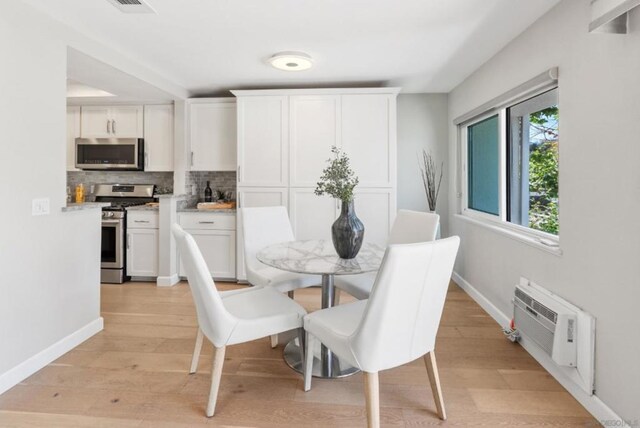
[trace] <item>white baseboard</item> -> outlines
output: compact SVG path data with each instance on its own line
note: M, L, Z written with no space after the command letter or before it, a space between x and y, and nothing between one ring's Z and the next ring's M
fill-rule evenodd
M103 330L103 318L100 317L71 334L67 336L23 362L6 372L0 375L0 395L50 363L77 346L92 336Z
M165 287L172 286L180 282L180 278L179 278L178 274L174 274L170 276L158 276L156 282L157 286L161 287Z
M618 427L628 427L629 425L600 399L596 394L592 395L587 394L583 389L564 374L548 355L541 350L532 342L523 336L519 344L539 363L593 416L603 425L609 426L613 423ZM511 317L505 314L501 311L481 293L467 281L457 273L453 272L452 279L502 327L506 327L510 324Z

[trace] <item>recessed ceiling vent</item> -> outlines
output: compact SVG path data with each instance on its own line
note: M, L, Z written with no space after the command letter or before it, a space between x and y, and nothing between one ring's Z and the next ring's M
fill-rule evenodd
M127 13L156 13L154 9L144 0L107 0L122 12Z

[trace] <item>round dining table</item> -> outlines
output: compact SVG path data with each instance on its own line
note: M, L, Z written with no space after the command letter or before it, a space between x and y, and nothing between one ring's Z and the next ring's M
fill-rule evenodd
M364 243L356 257L352 259L343 259L338 256L331 241L323 240L307 240L286 242L271 245L258 252L257 259L264 264L279 269L300 274L321 275L322 299L321 305L323 309L332 307L335 303L335 296L334 275L352 275L375 271L379 269L384 253L384 249L376 244ZM330 378L336 378L348 376L360 370L340 361L326 346L320 345L319 358L314 357L313 372L313 377ZM285 347L284 358L288 365L302 374L304 366L301 353L296 339L292 339Z

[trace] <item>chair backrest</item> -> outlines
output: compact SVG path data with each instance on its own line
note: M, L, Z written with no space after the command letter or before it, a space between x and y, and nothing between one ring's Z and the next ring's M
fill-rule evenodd
M436 336L460 240L455 236L450 238L431 242L399 245L391 245L387 249L375 282L361 323L350 339L355 359L364 371L375 372L405 364L433 350Z
M273 244L292 241L295 239L286 208L282 206L273 206L271 207L242 208L241 213L243 230L245 263L249 282L251 282L252 273L265 266L257 260L256 255L259 251L268 246Z
M172 230L182 262L186 271L188 280L196 308L199 327L207 338L217 347L225 346L236 325L238 320L226 310L204 259L193 237L182 229L178 224L172 224Z
M407 210L399 210L390 232L388 245L413 243L422 242L426 242L435 240L439 224L439 214Z

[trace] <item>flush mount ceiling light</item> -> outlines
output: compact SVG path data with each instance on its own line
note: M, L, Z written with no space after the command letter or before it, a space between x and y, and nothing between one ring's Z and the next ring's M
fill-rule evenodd
M301 71L310 69L313 65L313 61L310 55L302 52L287 51L277 53L270 57L268 61L276 69L287 71Z

